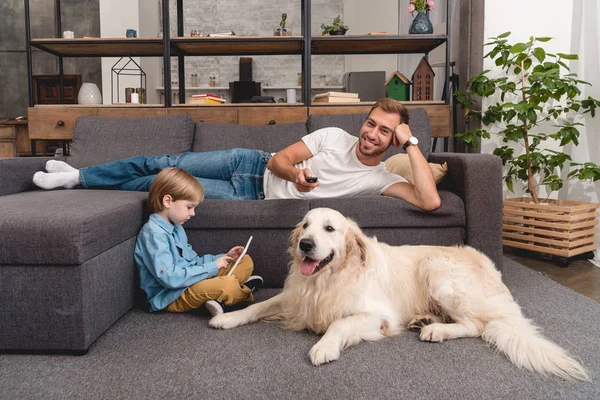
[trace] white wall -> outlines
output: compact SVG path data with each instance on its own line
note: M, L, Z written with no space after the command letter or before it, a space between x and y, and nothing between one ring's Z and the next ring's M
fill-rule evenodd
M384 31L390 34L398 34L398 1L392 0L372 0L368 1L360 0L344 0L344 24L349 26L348 35L355 35L365 34L378 31ZM386 71L386 80L393 72L397 71L397 56L393 54L387 55L380 54L378 55L349 55L345 56L345 71Z
M102 38L126 38L126 29L136 29L139 33L139 0L100 0L100 33ZM111 68L120 58L102 58L102 86L103 104L112 104L111 93ZM121 89L120 98L120 102L125 103L125 98L124 87L140 87L139 78L130 76L120 78L120 85ZM137 57L133 60L139 64L140 59ZM114 84L116 91L116 78Z
M139 22L138 37L157 37L157 34L162 31L161 10L162 5L160 0L143 0L139 2ZM160 104L160 93L154 88L157 86L163 86L163 76L161 68L163 61L162 57L144 57L140 59L140 64L147 77L147 104Z

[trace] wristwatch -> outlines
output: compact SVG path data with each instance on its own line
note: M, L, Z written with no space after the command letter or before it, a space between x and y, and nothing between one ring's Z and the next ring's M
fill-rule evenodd
M418 140L416 137L412 136L408 138L408 139L402 146L405 151L409 146L418 144Z

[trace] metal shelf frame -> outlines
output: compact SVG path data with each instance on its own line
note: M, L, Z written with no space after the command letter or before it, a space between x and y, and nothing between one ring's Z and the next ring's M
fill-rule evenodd
M311 0L301 0L301 36L274 37L190 38L184 36L183 0L177 0L176 12L177 28L177 37L170 38L170 6L168 0L163 1L163 38L121 38L111 39L91 38L65 39L61 38L61 0L54 0L56 19L55 24L56 38L45 39L31 38L30 9L30 0L24 0L25 14L27 69L29 89L29 106L33 107L32 76L32 46L58 57L58 63L60 82L60 101L64 103L64 80L63 57L163 57L164 93L171 93L171 57L178 57L179 103L185 103L185 65L184 61L186 56L263 55L301 55L302 84L301 88L304 105L311 107L311 55L342 54L414 54L423 53L426 57L430 51L446 43L445 77L444 86L446 106L450 104L450 48L449 44L451 27L450 10L451 0L446 1L446 35L381 35L311 36ZM165 107L172 107L172 97L165 95Z

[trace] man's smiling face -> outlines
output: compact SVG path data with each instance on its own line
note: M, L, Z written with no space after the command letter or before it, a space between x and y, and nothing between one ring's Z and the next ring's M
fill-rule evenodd
M378 156L384 153L391 145L394 134L394 129L400 122L400 115L393 113L388 113L376 107L371 113L361 128L359 140L359 145L358 149L361 154L368 157Z

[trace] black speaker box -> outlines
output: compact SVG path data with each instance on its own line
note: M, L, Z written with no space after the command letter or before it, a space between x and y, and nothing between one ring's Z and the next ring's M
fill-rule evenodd
M252 81L252 58L248 57L241 57L239 61L239 80L242 81Z
M253 96L261 96L261 83L252 81L235 81L233 82L229 82L230 97L232 103L240 103L251 102Z

